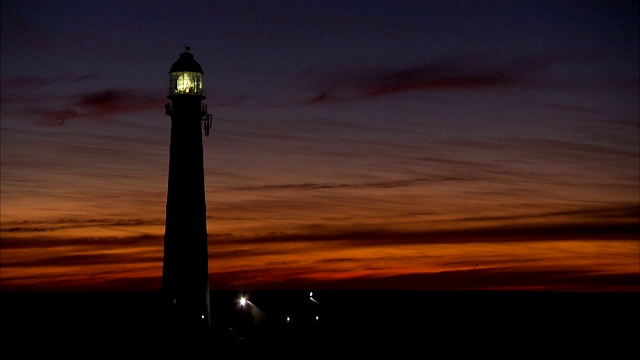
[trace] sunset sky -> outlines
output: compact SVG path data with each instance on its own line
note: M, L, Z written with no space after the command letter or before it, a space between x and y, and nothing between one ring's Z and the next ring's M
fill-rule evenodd
M579 291L640 291L640 64L639 1L15 1L1 0L1 225L0 288L4 291L76 290L153 290L160 289L171 120L163 111L169 87L169 69L187 45L204 71L204 101L214 118L210 136L203 137L211 289L408 289L412 290L473 289Z

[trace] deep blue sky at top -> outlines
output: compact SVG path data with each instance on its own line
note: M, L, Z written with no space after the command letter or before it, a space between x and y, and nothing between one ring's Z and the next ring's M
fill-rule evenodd
M104 87L131 86L133 81L141 88L155 89L159 72L166 71L171 61L169 55L189 45L215 81L208 90L245 93L255 86L260 89L269 88L277 78L284 81L315 67L337 66L349 69L386 66L397 68L413 67L451 58L473 63L475 54L480 63L484 54L506 61L519 57L546 56L575 51L564 56L627 58L627 66L633 66L638 56L636 11L638 6L636 1L292 1L184 1L179 4L160 1L113 1L97 2L75 1L50 2L28 1L3 1L3 75L49 76L53 73L102 76L98 79ZM591 74L595 77L627 75L631 68L610 67ZM569 80L583 72L560 67L556 75Z
M81 191L59 197L90 196L94 188L117 186L119 196L133 196L143 178L155 198L163 199L169 121L163 114L169 68L187 45L204 68L206 101L214 118L215 139L206 144L206 167L216 182L207 189L230 195L235 190L269 188L304 190L300 185L357 187L392 182L398 188L434 179L476 181L473 186L455 190L476 197L479 212L482 204L531 193L518 207L541 195L555 201L561 193L573 206L583 201L602 207L606 201L627 202L636 183L638 108L638 1L184 1L179 3L160 1L2 1L2 65L3 194L6 208L19 208L36 188L48 191L91 183ZM100 183L94 180L108 175L131 179L131 187L120 181ZM435 208L447 201L427 194ZM36 179L42 171L50 180L42 185ZM377 198L366 193L360 201ZM598 196L588 195L599 185Z

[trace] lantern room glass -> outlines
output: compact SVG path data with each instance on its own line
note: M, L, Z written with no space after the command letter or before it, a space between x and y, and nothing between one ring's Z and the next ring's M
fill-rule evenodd
M170 88L169 95L203 95L202 80L203 74L198 72L182 71L184 72L174 72L170 73Z

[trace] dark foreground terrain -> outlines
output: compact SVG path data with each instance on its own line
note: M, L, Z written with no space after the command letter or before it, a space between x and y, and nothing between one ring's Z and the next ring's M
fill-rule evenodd
M240 307L238 301L241 294L237 292L213 291L211 295L212 327L203 332L163 327L160 305L160 294L151 292L125 293L1 293L2 350L14 348L23 357L40 354L91 357L117 353L128 359L137 351L145 355L157 354L182 359L204 353L213 358L216 351L224 351L237 358L267 355L301 357L352 355L369 356L397 355L444 358L491 356L526 358L542 356L551 358L605 355L606 359L633 358L640 354L640 293L626 293L472 292L409 291L320 291L312 295L307 291L265 291L245 292L251 304Z

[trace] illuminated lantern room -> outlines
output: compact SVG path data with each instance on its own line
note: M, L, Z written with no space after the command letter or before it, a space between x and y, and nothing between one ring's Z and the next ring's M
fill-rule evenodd
M203 95L203 71L201 66L194 60L193 55L189 52L190 48L186 46L186 51L180 54L179 58L172 66L170 70L170 85L169 96L176 95Z

